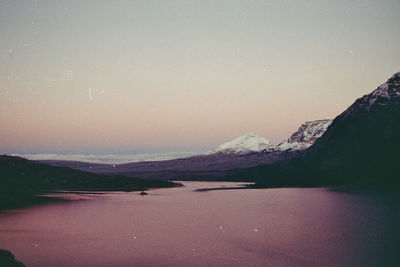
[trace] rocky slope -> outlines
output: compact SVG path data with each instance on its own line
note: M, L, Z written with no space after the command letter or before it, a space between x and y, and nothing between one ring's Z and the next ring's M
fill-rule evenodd
M296 157L288 161L281 161L276 163L238 171L234 176L241 177L245 176L252 177L258 181L258 186L309 186L332 185L377 185L381 186L400 185L398 157L400 148L400 72L395 74L373 92L358 99L347 109L335 119L325 133L312 146Z
M332 122L332 120L327 119L325 120L319 120L307 122L302 124L298 130L289 138L283 142L276 146L275 150L282 151L304 150L311 146L315 141L323 135L329 126Z

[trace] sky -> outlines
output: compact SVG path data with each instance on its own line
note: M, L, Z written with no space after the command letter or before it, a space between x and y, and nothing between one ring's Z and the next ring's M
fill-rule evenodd
M248 132L253 132L277 144L288 137L305 121L336 117L359 97L370 92L400 69L400 0L368 1L328 1L318 0L296 1L223 1L174 1L98 0L94 1L0 0L0 153L76 153L113 154L185 151L205 151Z

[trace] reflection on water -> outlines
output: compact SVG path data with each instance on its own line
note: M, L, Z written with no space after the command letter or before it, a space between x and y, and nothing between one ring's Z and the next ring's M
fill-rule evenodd
M373 266L380 263L384 265L400 263L397 248L399 218L396 197L377 193L368 193L337 192L326 189L257 189L194 191L202 188L229 187L242 185L237 183L183 182L186 187L153 190L145 197L136 192L98 192L94 194L62 192L64 198L76 199L80 201L57 202L6 213L0 215L0 248L11 250L16 257L28 266L203 266L307 266L360 265Z

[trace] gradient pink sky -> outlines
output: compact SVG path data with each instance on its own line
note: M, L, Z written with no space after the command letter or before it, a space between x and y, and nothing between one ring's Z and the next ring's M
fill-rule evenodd
M370 92L400 69L400 53L399 48L400 1L158 1L39 1L0 1L0 8L0 131L0 153L133 153L173 151L204 151L248 132L254 132L276 143L285 139L305 121L335 117L359 97Z

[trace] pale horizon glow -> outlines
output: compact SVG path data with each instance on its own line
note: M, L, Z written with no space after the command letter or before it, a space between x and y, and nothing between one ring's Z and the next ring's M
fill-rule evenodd
M16 154L45 153L64 154L142 154L179 151L204 152L246 133L253 132L272 141L275 145L287 138L305 121L335 118L359 97L372 91L400 69L400 36L398 32L400 24L400 2L395 0L379 1L257 1L177 1L127 1L52 1L48 0L26 1L0 1L0 123L0 154Z
M166 152L164 153L133 154L120 155L120 154L115 155L111 154L106 155L84 154L19 154L12 154L12 156L17 156L25 158L31 160L51 160L74 161L85 162L89 163L112 164L120 164L136 162L153 161L159 161L190 157L197 153L183 152Z

